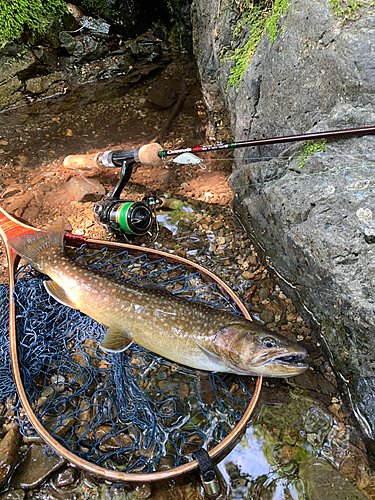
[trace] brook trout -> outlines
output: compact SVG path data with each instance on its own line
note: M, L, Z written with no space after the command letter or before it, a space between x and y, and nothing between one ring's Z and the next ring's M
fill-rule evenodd
M12 238L8 242L9 246L38 270L48 275L52 281L43 281L47 292L60 303L81 311L108 328L107 332L100 346L104 350L114 352L125 351L133 341L153 352L171 360L196 369L266 377L288 377L298 375L309 367L300 361L307 355L305 349L295 343L248 320L214 308L176 296L160 286L142 286L116 281L73 263L63 254L64 221L61 219L48 230Z

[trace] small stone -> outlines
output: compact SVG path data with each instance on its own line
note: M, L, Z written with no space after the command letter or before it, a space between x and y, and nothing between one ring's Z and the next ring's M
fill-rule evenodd
M135 489L135 494L134 498L141 499L143 500L146 499L150 498L152 491L151 487L149 484L146 484L142 485L138 485Z
M341 410L341 405L336 403L332 404L333 405L328 406L328 410L334 415L338 415L338 414Z
M244 296L244 300L248 302L248 301L252 300L251 299L254 295L257 290L256 285L253 285L246 291Z
M289 313L288 315L287 313L286 319L288 322L292 322L296 320L297 316L295 314L291 313Z
M12 428L7 433L0 443L0 487L4 485L12 473L14 468L17 463L18 459L18 453L20 441L20 435L18 429Z
M280 328L281 330L286 331L291 331L293 327L291 327L293 326L288 324L286 325L281 325Z
M72 178L65 184L65 188L68 192L72 201L80 202L84 203L85 202L99 201L106 193L105 189L100 182L96 179L86 179L75 177L77 178Z
M286 445L282 447L280 451L281 455L280 460L280 464L284 465L294 461L298 452L298 448L294 446Z
M29 191L24 194L18 197L11 201L9 205L6 206L7 211L11 213L15 213L18 209L24 210L28 205L32 199L33 195L31 191Z
M79 476L79 472L76 468L72 467L67 467L66 469L61 471L62 472L58 472L56 476L53 480L53 485L57 488L65 488L65 487L73 485L77 480Z
M31 489L35 488L41 484L50 474L61 467L66 462L57 455L47 456L44 451L45 447L36 444L32 444L29 449L24 460L21 463L11 481L11 486L16 488Z
M177 101L179 89L179 85L177 81L164 79L158 79L155 83L151 88L147 97L147 102L146 100L145 105L149 103L155 106L159 110L166 109L170 107Z
M299 465L299 475L303 482L307 491L309 492L309 499L314 500L331 499L336 498L342 500L366 500L366 496L352 483L341 474L326 460L309 456L305 456L301 461Z
M36 206L30 206L32 207L27 207L25 211L23 213L23 218L28 221L31 222L38 218L40 208Z
M188 395L190 391L189 385L187 384L183 384L183 385L179 387L179 391L182 399L185 399Z
M270 322L272 323L267 323L266 326L266 328L271 329L275 328L276 327L276 323L274 322Z
M95 429L95 440L101 442L99 449L105 452L111 451L126 447L130 445L134 442L133 438L125 432L116 433L116 437L112 435L113 429L111 426L100 426ZM105 437L108 436L108 438Z
M274 317L275 317L273 312L269 310L266 309L262 311L260 315L260 319L265 323L271 323L274 321Z
M269 294L269 291L265 288L260 288L260 289L258 293L260 301L262 301L268 298Z
M242 274L243 279L247 280L249 279L253 279L255 275L254 273L248 271L244 271Z
M29 157L25 155L19 155L18 158L18 166L24 168L28 165L29 161Z
M24 500L25 496L25 491L22 489L11 489L6 492L1 494L0 495L0 500Z
M222 222L218 221L219 222L214 222L211 227L213 231L215 231L221 228L222 228L223 225Z
M249 264L250 265L255 266L257 263L257 257L254 255L250 256L249 256L247 260L248 260Z
M56 387L56 391L59 392L63 392L65 388L65 378L61 375L54 375L52 376L51 377L51 384L54 384Z

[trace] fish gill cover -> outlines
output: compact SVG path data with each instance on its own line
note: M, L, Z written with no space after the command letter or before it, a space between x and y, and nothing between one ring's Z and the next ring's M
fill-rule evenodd
M25 389L34 412L53 437L76 455L109 469L131 472L147 472L167 470L189 461L193 452L199 447L210 449L222 441L240 420L252 397L248 384L253 387L252 378L201 372L175 364L134 344L125 353L109 354L100 349L99 345L105 333L105 328L80 312L58 303L48 295L42 283L46 277L27 266L19 270L15 287L19 363ZM89 254L83 245L73 256L73 260L85 256L86 264L108 276L138 284L157 283L184 297L234 312L228 300L217 291L215 283L206 284L197 273L189 272L181 265L168 264L165 260L151 261L144 255L135 257L126 252L114 254L105 249ZM8 338L8 287L4 285L0 287L1 310L0 315L0 392L18 412L22 432L27 440L34 441L39 439L27 418L21 415L10 368Z

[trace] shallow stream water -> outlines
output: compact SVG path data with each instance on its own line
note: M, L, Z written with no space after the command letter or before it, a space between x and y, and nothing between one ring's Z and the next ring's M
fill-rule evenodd
M138 168L124 195L135 200L154 189L158 195L166 194L183 199L185 205L177 210L158 213L158 221L163 227L153 247L188 258L211 270L233 288L255 319L301 342L308 349L310 369L306 374L289 381L265 379L260 399L246 431L236 446L217 466L221 486L220 499L289 500L348 500L375 499L375 475L372 461L338 381L304 317L282 290L280 280L265 264L230 208L230 194L223 181L230 173L231 159L221 157L220 161L211 158L205 173L197 167L173 166L156 171ZM92 202L60 201L59 190L69 177L62 167L61 160L67 154L135 147L151 141L168 116L168 109L162 112L144 106L148 85L159 76L154 77L124 91L119 80L107 81L93 92L92 84L79 88L79 94L71 94L44 102L36 102L8 116L3 114L1 145L3 152L1 179L2 196L1 205L8 205L26 193L32 192L37 210L27 213L31 205L15 209L37 227L47 226L59 216L64 216L77 234L103 239L109 236L92 219ZM27 489L26 498L61 499L135 499L140 498L167 499L203 499L205 493L196 474L166 483L129 487L100 481L86 473L81 473L69 484L58 479L64 470L63 466L36 487ZM199 91L195 86L188 102L175 119L164 140L165 148L197 144L193 141L203 141L195 130L202 118L196 110L201 108ZM116 182L118 172L100 172L97 176L108 191ZM0 500L18 498L12 489L0 496ZM5 426L13 418L4 405ZM27 444L22 444L20 457L27 452ZM7 274L3 252L2 275ZM146 239L143 244L152 244Z

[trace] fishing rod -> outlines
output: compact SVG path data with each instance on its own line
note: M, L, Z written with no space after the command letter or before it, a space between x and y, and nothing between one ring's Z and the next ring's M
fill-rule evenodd
M292 142L346 137L375 134L375 126L370 127L366 127L309 133L278 137L259 139L222 144L222 143L171 150L163 150L162 146L157 143L150 143L139 148L123 150L116 150L103 152L90 155L70 155L65 158L64 163L65 168L77 170L86 170L93 168L102 166L110 168L123 166L124 162L130 165L138 162L145 165L158 166L162 164L166 157L180 155L186 153L195 153L217 151L227 149L234 149L246 147L252 147Z
M121 174L118 183L105 197L94 206L94 218L110 232L124 236L129 235L144 235L150 230L154 218L156 220L155 207L162 205L162 200L154 196L145 197L141 202L120 199L121 194L132 173L132 168L135 163L157 167L162 165L169 156L177 156L172 161L179 164L194 165L204 164L202 160L193 153L199 153L241 148L301 141L335 138L375 134L375 126L367 127L328 131L278 137L235 142L225 144L219 143L212 145L199 146L174 150L164 150L160 144L154 142L143 146L139 148L109 151L88 155L69 155L64 160L64 168L82 171L104 167L110 168L121 167Z
M213 145L199 146L191 148L185 148L176 150L160 151L158 152L158 156L163 159L168 156L177 155L187 153L195 153L221 150L226 149L234 149L246 147L252 147L291 142L324 139L346 137L362 135L368 135L375 134L375 126L373 127L366 127L349 129L318 132L295 135L279 137L259 139L222 144L218 143Z

